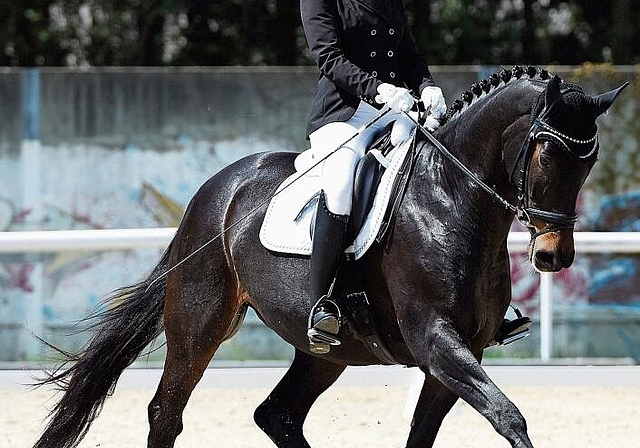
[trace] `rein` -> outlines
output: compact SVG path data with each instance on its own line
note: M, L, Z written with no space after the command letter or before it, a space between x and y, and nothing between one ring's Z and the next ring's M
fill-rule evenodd
M430 132L426 128L420 124L409 115L405 113L406 116L410 118L417 127L437 149L482 188L488 193L498 202L513 213L517 213L518 208L505 199L492 188L488 185L477 175L468 168L454 155Z
M578 218L576 213L569 214L538 209L531 206L528 191L529 169L535 141L540 140L553 141L575 158L582 160L588 159L598 151L598 135L597 131L590 139L581 140L565 135L550 125L545 121L551 109L545 108L534 120L520 149L513 169L510 175L512 182L519 167L520 176L515 181L518 192L518 204L514 205L505 199L465 165L440 142L432 133L406 113L405 114L440 152L493 198L497 202L516 215L520 223L528 229L531 235L531 241L542 235L559 231L565 229L573 229ZM570 148L569 143L584 145L593 143L593 146L587 154L583 155L577 153ZM533 217L552 225L538 231L532 221Z

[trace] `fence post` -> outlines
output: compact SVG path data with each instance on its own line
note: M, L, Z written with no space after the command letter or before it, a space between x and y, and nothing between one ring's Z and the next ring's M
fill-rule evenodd
M540 273L540 323L540 354L542 362L547 362L551 360L553 349L553 308L552 299L553 273Z
M30 227L39 227L43 220L42 193L42 174L40 130L40 72L38 68L23 69L21 76L22 120L21 158L23 190L23 208L30 210L28 218ZM44 326L43 306L44 282L44 267L39 254L25 256L25 260L30 260L33 269L30 278L33 289L25 294L25 324L35 335L42 335ZM22 344L25 359L35 359L39 357L41 350L41 344L27 332L23 332L25 340Z

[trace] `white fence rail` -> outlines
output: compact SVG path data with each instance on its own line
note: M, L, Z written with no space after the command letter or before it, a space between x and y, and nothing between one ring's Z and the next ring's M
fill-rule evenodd
M49 252L123 250L143 248L161 248L168 245L176 231L176 228L147 228L145 229L115 229L93 230L43 231L13 232L0 232L0 253L42 253Z
M139 229L70 230L61 231L0 232L0 253L41 253L48 252L122 250L141 248L159 248L168 245L177 228L143 228ZM640 232L576 232L574 236L577 251L583 253L640 253ZM508 243L509 251L513 253L524 253L529 240L529 234L525 232L513 232L509 234Z
M177 228L149 228L147 229L119 229L97 230L8 232L0 232L0 253L39 253L50 252L123 250L143 248L161 248L168 245ZM576 232L574 235L576 251L580 253L640 253L640 232ZM552 304L552 274L545 273L540 275L540 345L541 359L547 362L551 357L553 345L552 344L553 309ZM510 253L524 253L529 240L529 234L525 232L512 232L507 240Z

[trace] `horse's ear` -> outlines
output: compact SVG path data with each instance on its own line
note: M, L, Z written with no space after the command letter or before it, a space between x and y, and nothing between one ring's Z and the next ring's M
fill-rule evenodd
M551 109L554 104L561 98L561 93L560 88L561 80L558 75L554 75L550 80L547 85L545 95L545 107L547 111Z
M623 84L617 88L602 94L592 97L592 100L595 106L596 110L596 116L599 116L608 110L622 90L628 86L629 82L628 81Z

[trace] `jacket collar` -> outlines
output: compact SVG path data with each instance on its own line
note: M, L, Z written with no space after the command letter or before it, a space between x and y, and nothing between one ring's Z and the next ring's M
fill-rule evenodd
M397 14L395 10L397 7L391 4L397 0L352 0L353 2L362 6L367 9L371 10L377 14L391 26L398 26L394 23L394 19Z

